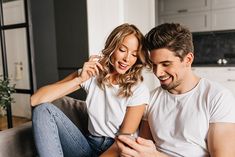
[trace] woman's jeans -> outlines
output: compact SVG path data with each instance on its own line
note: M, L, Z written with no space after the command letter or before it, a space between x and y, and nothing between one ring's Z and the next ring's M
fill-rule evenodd
M49 103L43 103L33 109L33 128L35 141L37 150L40 157L64 157L62 156L69 157L97 157L111 146L114 142L114 138L104 137L97 137L90 135L83 135L79 128L73 124L71 120L59 109L55 106Z

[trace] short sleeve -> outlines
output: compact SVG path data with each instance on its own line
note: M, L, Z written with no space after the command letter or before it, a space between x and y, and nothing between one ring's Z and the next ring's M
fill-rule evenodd
M142 83L141 83L136 87L134 89L133 94L130 98L130 100L128 104L128 106L136 106L146 104L148 104L150 96L150 92L146 85Z
M150 98L148 104L149 105L146 105L145 111L143 116L142 119L142 120L146 120L147 122L148 119L149 111L151 107L154 103L153 101L156 99L156 92L158 88L156 88L150 92Z
M210 123L220 122L224 122L235 123L235 99L232 93L228 90L224 90L220 92L214 97L214 98L211 104L209 112L210 112Z

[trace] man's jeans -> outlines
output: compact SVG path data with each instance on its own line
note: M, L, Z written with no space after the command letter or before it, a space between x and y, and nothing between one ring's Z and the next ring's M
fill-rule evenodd
M64 157L62 156L69 157L94 157L98 156L107 149L113 144L114 140L113 138L105 137L97 137L90 135L83 135L82 133L62 111L55 106L49 103L43 103L33 109L33 127L35 142L38 153L40 157Z

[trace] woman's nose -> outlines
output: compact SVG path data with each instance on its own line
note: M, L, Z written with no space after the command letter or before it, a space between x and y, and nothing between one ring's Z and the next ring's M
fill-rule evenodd
M123 59L125 60L123 61L129 61L130 57L130 53L126 53Z

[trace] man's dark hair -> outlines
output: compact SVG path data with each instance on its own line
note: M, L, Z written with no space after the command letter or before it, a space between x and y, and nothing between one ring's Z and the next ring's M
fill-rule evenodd
M152 29L145 35L146 41L146 45L149 51L153 50L154 49L165 48L169 50L174 52L176 56L178 56L181 60L190 52L194 52L193 40L192 39L192 34L189 30L189 29L177 23L164 23Z

